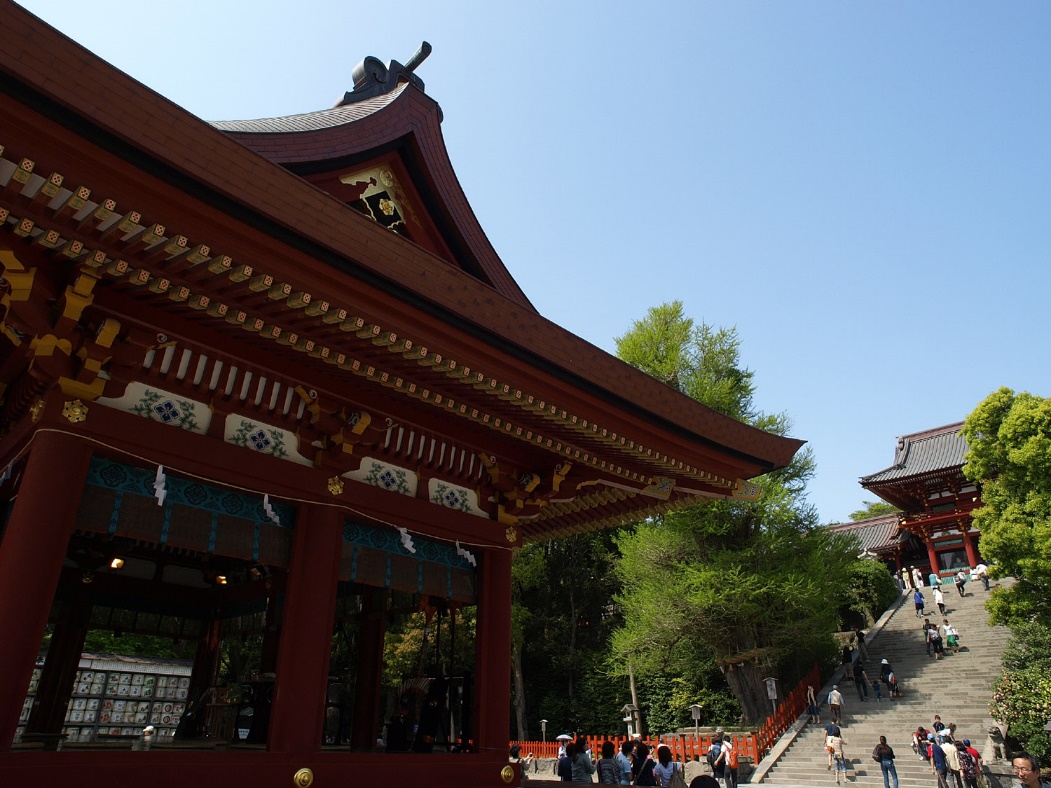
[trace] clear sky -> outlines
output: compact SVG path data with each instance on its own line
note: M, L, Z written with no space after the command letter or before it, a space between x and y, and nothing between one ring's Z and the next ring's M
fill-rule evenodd
M605 350L652 306L679 298L694 320L738 328L744 363L756 372L757 405L792 416L795 434L813 445L819 469L809 495L824 522L842 520L867 497L857 479L891 464L896 436L961 420L999 385L1051 397L1051 340L1047 303L1051 290L1051 2L921 2L700 2L503 2L499 0L415 2L183 0L167 3L23 0L21 4L117 67L203 119L226 120L281 116L330 107L352 86L351 68L366 55L405 62L425 39L435 50L417 72L444 111L444 136L465 193L503 261L542 314Z

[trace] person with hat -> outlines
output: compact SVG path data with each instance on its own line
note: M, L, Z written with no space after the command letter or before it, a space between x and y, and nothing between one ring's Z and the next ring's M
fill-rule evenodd
M969 739L963 739L963 743L968 752L975 760L980 768L983 764L983 760L979 752L974 748L973 748Z
M880 664L880 680L888 685L888 690L890 683L888 678L893 671L887 658L882 658Z
M915 609L915 613L917 618L924 616L925 598L921 590L918 587L913 594L913 598Z
M916 567L912 567L912 576L915 589L921 589L924 585L924 580L922 572Z

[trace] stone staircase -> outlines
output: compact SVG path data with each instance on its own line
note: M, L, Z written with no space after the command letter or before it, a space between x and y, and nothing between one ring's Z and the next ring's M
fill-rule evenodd
M878 633L870 634L865 667L870 679L879 673L880 659L889 659L905 697L889 699L884 685L882 702L876 703L870 685L868 702L859 702L852 679L837 674L836 682L844 696L842 734L850 767L847 781L881 788L883 772L870 755L881 734L886 736L897 757L895 763L901 788L929 788L936 783L929 764L911 750L911 734L920 723L930 730L934 715L938 713L945 724L957 724L956 738L968 738L982 755L989 727L994 722L987 714L992 684L999 675L1002 651L1009 637L1008 629L988 626L984 604L988 595L979 582L968 582L965 597L961 598L953 585L943 586L948 619L960 633L961 651L957 654L947 653L940 662L926 655L921 626L923 618L916 618L910 592ZM821 707L821 725L795 725L786 736L796 736L771 769L757 776L762 783L781 786L834 785L835 773L827 770L827 753L823 750L824 724L831 719L827 703ZM925 587L928 606L925 616L940 624L942 617L933 603L933 593ZM828 683L819 699L825 700L832 682Z

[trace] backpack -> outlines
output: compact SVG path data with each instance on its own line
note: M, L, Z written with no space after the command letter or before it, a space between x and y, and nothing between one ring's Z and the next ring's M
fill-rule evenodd
M721 742L713 742L710 747L706 756L706 763L714 769L715 763L719 756L721 751Z
M732 770L736 770L739 766L739 760L736 747L730 747L726 759L728 767Z
M683 766L680 764L672 762L673 770L667 782L667 788L687 788L687 786L683 774Z

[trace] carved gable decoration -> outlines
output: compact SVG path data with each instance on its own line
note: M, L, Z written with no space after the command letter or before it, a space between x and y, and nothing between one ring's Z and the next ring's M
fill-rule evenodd
M356 199L348 200L348 204L386 228L404 235L413 236L408 230L410 223L418 232L424 229L410 197L403 188L391 167L381 165L339 176L340 182L350 187L350 191L357 194Z

